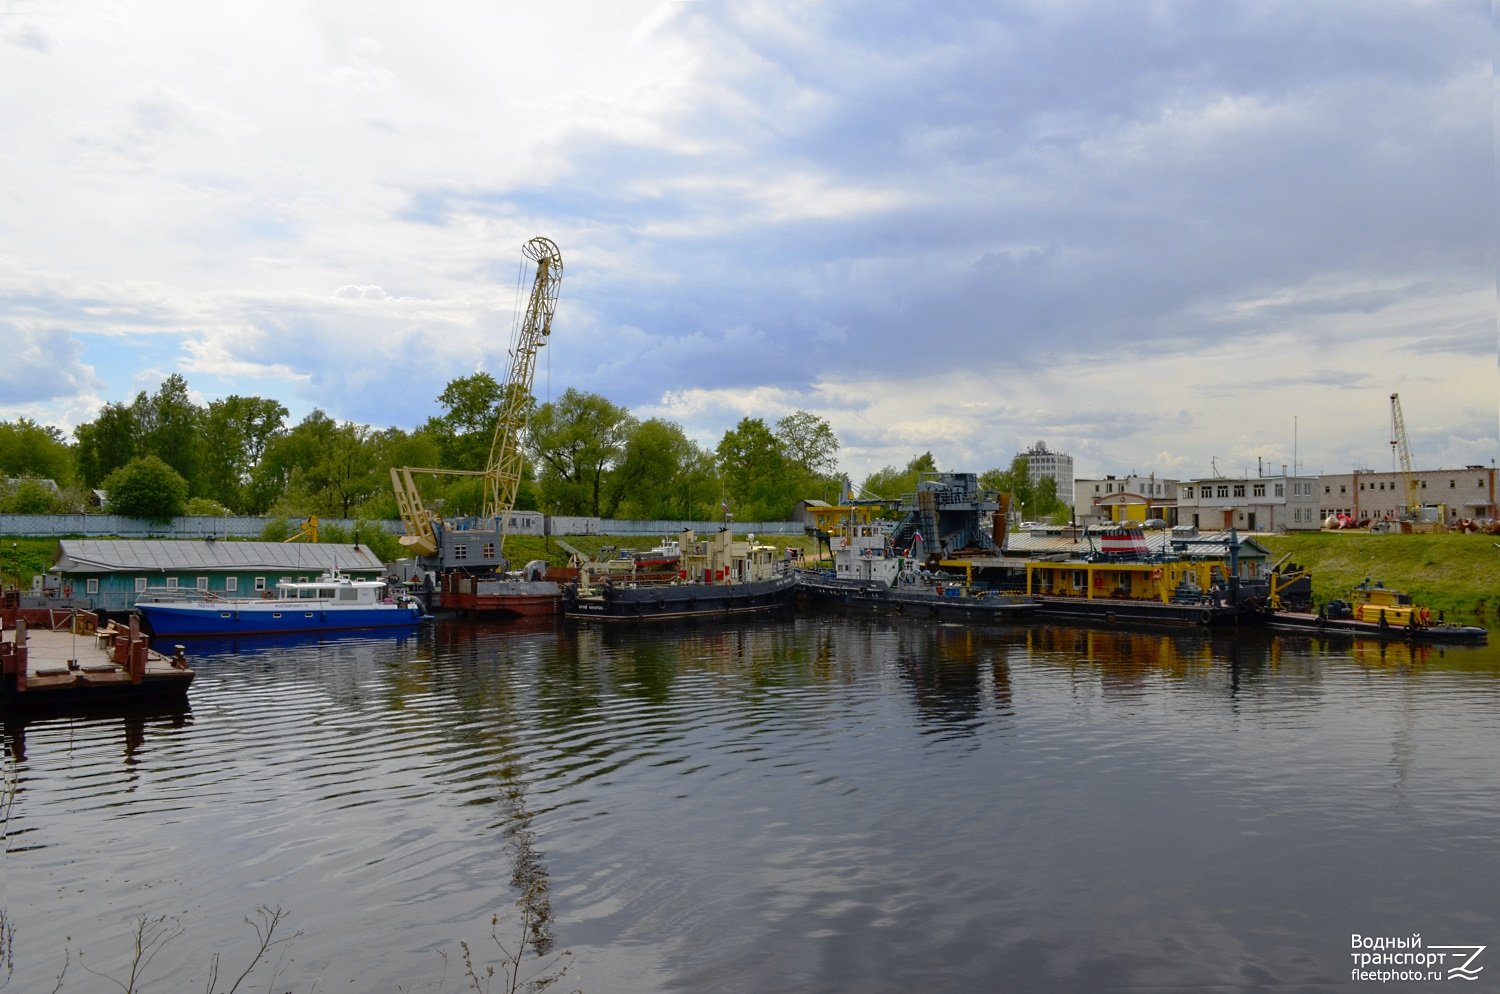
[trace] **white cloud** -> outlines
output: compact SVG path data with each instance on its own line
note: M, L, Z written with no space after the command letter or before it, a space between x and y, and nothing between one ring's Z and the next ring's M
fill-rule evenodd
M67 409L82 399L91 398L102 386L91 367L82 361L82 347L76 336L65 329L8 321L0 317L0 340L3 344L4 361L0 363L0 411L29 415L34 410Z
M446 379L505 364L521 244L536 233L558 240L568 267L547 361L552 387L596 390L644 415L675 416L708 441L740 418L815 409L845 435L845 464L862 472L933 448L949 465L985 468L1041 437L1101 471L1289 455L1289 417L1299 417L1299 456L1337 467L1382 456L1382 403L1395 388L1422 414L1422 459L1468 459L1495 439L1492 149L1485 16L1465 6L1241 3L1156 7L1145 18L1105 2L921 11L838 2L808 7L634 3L506 9L458 3L418 9L316 7L277 0L255 8L162 9L126 2L35 9L1 24L0 86L30 98L0 105L0 322L30 329L67 328L73 353L46 389L0 372L10 410L61 420L84 398L126 399L136 369L184 371L204 393L262 390L299 409L410 427L425 418Z

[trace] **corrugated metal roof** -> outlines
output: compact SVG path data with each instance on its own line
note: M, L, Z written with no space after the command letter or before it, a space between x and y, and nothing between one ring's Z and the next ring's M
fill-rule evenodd
M346 571L380 570L384 567L379 558L364 545L340 544L217 541L62 539L59 544L53 571L70 573L105 572L159 572L205 570L211 571L294 570L322 571L337 568Z
M1028 557L1065 555L1082 556L1102 547L1102 536L1097 533L1092 533L1092 546L1088 537L1073 538L1070 530L1063 532L1011 532L1006 535L1004 552L1008 556ZM1141 533L1152 555L1177 552L1194 557L1223 557L1228 555L1229 531L1202 533L1187 537L1162 530L1154 530ZM1249 534L1237 533L1241 555L1269 556L1269 551Z

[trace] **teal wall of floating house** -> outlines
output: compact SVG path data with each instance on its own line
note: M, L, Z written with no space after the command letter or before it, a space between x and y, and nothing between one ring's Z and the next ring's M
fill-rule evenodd
M354 579L377 579L385 572L379 558L363 545L345 544L155 540L113 540L61 539L51 569L63 589L59 592L73 603L83 600L93 609L126 610L144 593L175 589L206 591L218 597L261 597L273 591L280 580L311 580L335 568Z

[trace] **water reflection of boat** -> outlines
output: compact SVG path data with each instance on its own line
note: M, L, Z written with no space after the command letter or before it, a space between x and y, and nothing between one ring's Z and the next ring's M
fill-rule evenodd
M165 594L137 601L136 607L155 637L218 636L399 628L412 629L424 617L419 602L402 597L386 598L386 582L375 580L355 580L335 570L311 581L280 581L273 596L269 591L264 598L221 598L198 591L187 591L178 596L192 599L165 599Z
M366 643L401 643L416 634L416 629L397 629L318 631L287 633L197 636L182 636L182 643L196 660L219 655L251 655L277 652L314 646L330 647L355 646Z

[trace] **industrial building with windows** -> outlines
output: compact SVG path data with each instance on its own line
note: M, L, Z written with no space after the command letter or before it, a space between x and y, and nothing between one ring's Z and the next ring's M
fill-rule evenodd
M1394 520L1402 514L1408 502L1404 489L1404 473L1399 471L1381 472L1358 470L1347 474L1321 475L1318 480L1321 518L1343 516L1357 520L1368 519ZM1441 521L1451 523L1465 519L1496 519L1495 468L1471 465L1464 468L1413 471L1411 475L1415 490L1415 504L1419 507L1442 508Z

